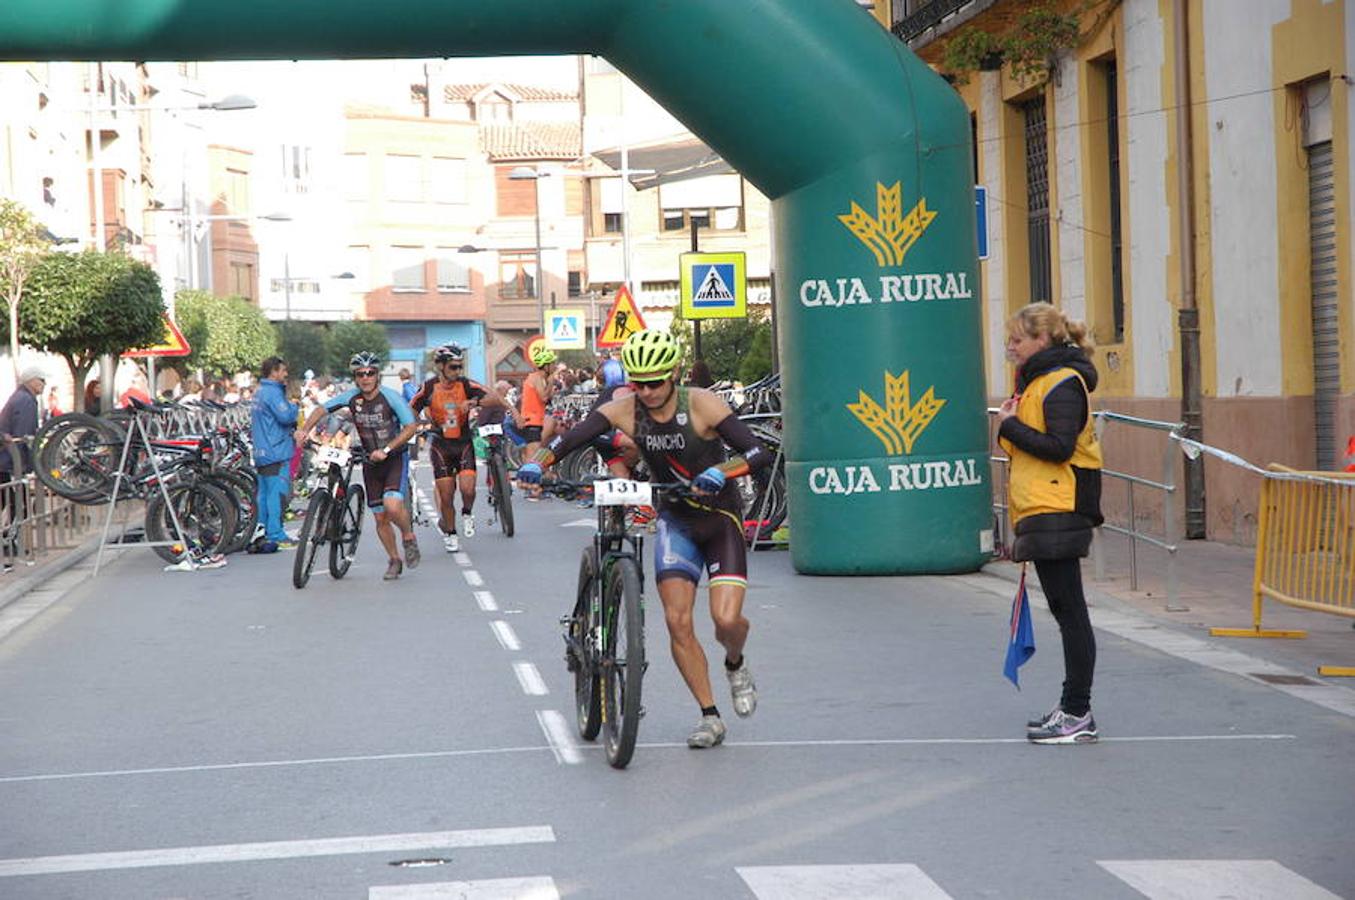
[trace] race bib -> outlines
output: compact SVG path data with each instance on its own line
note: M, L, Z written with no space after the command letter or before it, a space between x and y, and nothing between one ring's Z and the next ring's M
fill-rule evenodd
M335 465L342 466L346 465L351 457L351 452L347 449L331 446L322 446L316 451L314 459L320 465Z
M652 505L651 483L624 479L609 479L594 482L594 501L596 506L645 506Z
M503 430L501 424L489 424L478 427L477 431L480 436L484 437L503 434Z

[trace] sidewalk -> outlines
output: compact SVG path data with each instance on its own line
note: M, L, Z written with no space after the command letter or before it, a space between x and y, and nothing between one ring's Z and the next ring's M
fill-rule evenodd
M1093 557L1083 561L1084 586L1090 605L1132 611L1178 627L1193 636L1228 649L1282 665L1319 682L1355 688L1355 679L1322 677L1316 672L1319 665L1355 666L1355 619L1289 607L1271 600L1263 601L1262 628L1307 630L1307 639L1260 639L1212 637L1209 627L1252 628L1254 549L1207 541L1180 541L1176 555L1177 605L1185 611L1168 611L1168 552L1141 542L1137 550L1138 564L1137 591L1130 588L1130 538L1106 532L1100 538L1105 580L1096 581ZM984 571L1016 583L1020 565L1003 561L984 566ZM1039 585L1032 567L1028 572L1028 585Z

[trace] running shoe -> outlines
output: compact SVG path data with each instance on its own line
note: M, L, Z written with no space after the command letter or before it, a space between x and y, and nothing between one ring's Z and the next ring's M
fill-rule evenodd
M1027 721L1027 732L1034 731L1044 728L1061 708L1057 704L1053 709L1039 718L1033 719Z
M726 668L726 674L730 684L733 706L737 715L745 718L752 715L757 705L757 690L745 659L738 669L731 671Z
M390 558L387 569L383 576L383 580L395 580L399 578L403 570L403 563L397 558Z
M463 513L461 517L461 533L468 538L474 536L475 530L475 521L473 513Z
M298 545L298 541L292 538L286 538L276 542L278 550L288 550L295 549Z
M687 739L687 745L694 749L705 749L713 747L723 742L726 732L726 727L719 715L707 715L702 717Z
M445 550L449 553L454 553L460 550L459 539L456 533L443 534L443 541Z
M1097 728L1090 710L1083 716L1074 716L1058 708L1054 712L1048 722L1039 729L1028 731L1028 740L1037 744L1071 744L1092 743L1098 740Z
M404 554L406 565L412 570L418 567L421 559L421 554L416 539L410 538L403 541Z

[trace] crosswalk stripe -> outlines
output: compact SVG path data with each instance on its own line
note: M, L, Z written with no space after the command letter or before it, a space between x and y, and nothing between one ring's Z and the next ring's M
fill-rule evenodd
M369 900L559 900L560 895L551 877L526 877L518 878L490 879L409 885L373 886L369 891Z
M759 900L824 900L828 898L850 898L854 900L886 900L950 900L950 896L914 864L884 864L879 865L818 865L737 867L736 871Z
M0 861L0 877L29 876L75 872L252 861L383 852L478 847L512 844L552 842L556 839L550 826L525 827L378 835L309 840L202 846L10 859Z
M1158 859L1154 860L1097 861L1099 865L1151 900L1284 900L1340 900L1339 896L1330 892L1273 860L1189 860Z

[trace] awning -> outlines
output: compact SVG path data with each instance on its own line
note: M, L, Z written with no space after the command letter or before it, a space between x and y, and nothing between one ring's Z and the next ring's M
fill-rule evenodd
M731 173L735 171L726 161L697 138L688 137L628 148L628 164L632 172L629 179L634 189L643 190L663 184L714 175ZM619 148L594 152L593 156L614 170L621 171L621 152Z

